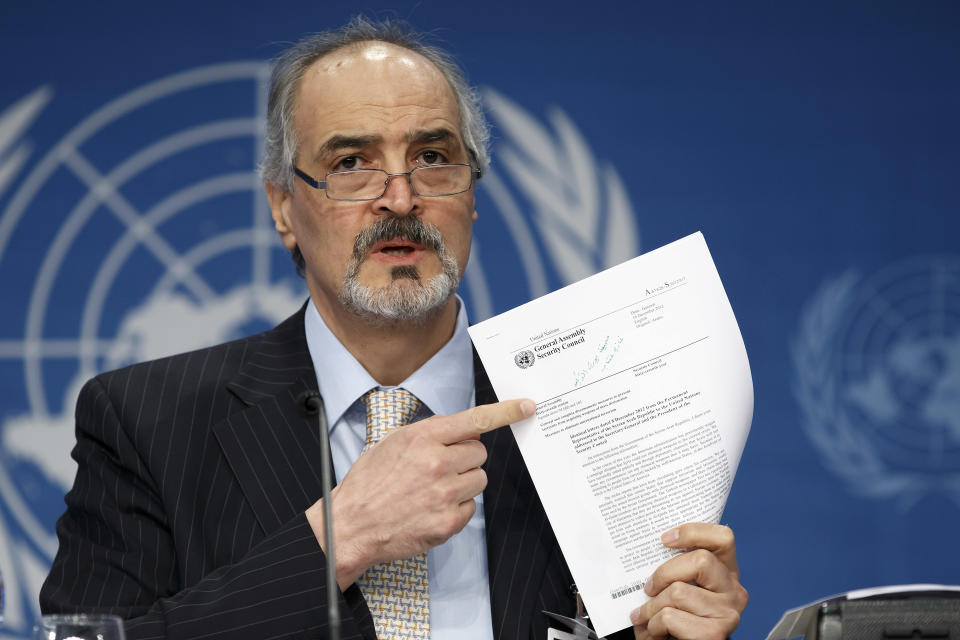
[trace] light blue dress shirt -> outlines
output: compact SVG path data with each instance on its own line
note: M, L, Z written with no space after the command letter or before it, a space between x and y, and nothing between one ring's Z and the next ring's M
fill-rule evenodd
M431 639L436 640L492 640L492 628L482 494L476 497L477 510L465 528L442 545L429 550L428 561ZM331 332L311 301L305 313L305 328L307 341L330 426L331 450L337 482L341 481L361 453L366 439L366 413L361 397L372 388L380 386ZM399 385L414 394L423 404L416 421L435 414L447 415L467 409L475 405L473 358L464 303L458 296L458 314L454 335L432 358Z

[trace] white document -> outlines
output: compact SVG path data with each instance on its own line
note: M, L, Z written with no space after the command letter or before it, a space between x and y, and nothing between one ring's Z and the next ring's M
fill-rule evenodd
M648 599L642 587L655 568L678 552L662 546L660 534L686 521L719 522L749 430L753 409L753 389L748 360L739 328L702 235L696 233L471 327L469 331L499 399L530 397L538 403L536 415L512 426L525 461L599 637L630 626L629 612Z

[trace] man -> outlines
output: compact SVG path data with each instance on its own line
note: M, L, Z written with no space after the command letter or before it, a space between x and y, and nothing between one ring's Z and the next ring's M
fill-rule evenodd
M545 638L548 621L543 610L573 616L572 580L510 432L502 427L532 414L536 407L526 398L497 402L469 344L465 311L454 292L468 258L475 212L473 186L486 164L486 129L474 95L450 60L395 26L357 19L338 32L314 36L292 47L278 62L271 89L264 179L275 226L306 279L311 301L297 314L267 334L98 376L85 386L77 407L78 475L58 527L61 547L40 597L44 611L107 611L126 618L129 638L324 637L328 597L340 600L344 637ZM739 582L733 538L727 527L688 523L664 535L665 545L691 550L661 565L645 588L654 598L631 614L636 638L725 638L737 624L747 596ZM299 392L318 387L326 400L338 482L331 495L338 594L326 593L316 426L296 406ZM385 596L383 576L398 569L427 579ZM408 415L383 436L378 415L400 416L400 404ZM406 604L399 615L384 602L394 596Z

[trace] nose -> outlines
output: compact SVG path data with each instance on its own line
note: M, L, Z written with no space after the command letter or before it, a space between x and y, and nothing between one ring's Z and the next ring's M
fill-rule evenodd
M375 208L382 213L390 213L402 215L415 214L419 212L420 206L420 199L414 192L410 178L410 172L387 174L384 194L375 201Z

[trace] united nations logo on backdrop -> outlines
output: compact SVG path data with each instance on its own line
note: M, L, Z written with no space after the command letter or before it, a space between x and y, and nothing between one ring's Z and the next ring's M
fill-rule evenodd
M33 154L29 131L44 125L43 111L57 87L43 87L13 104L0 106L0 278L4 283L4 316L0 320L0 360L5 400L0 423L0 558L7 585L6 626L0 637L23 637L35 615L36 595L58 545L52 528L76 469L68 454L73 445L73 408L80 385L99 371L227 340L270 327L295 311L307 294L276 236L255 168L261 153L265 86L270 71L264 62L240 62L199 68L162 78L115 98L91 114L67 124L68 133L50 149ZM560 109L551 110L549 127L491 89L485 94L494 120L500 129L498 150L507 172L493 171L482 181L511 234L495 242L522 259L522 274L510 286L526 286L530 298L637 254L638 228L617 171L597 159L570 119ZM463 293L476 321L494 312L493 297L476 250L465 275ZM550 260L560 281L548 279L545 261ZM482 245L482 223L475 239Z
M802 410L803 426L826 466L858 494L875 498L894 498L903 510L928 493L943 492L960 506L960 256L921 257L896 263L866 278L852 271L826 281L803 309L798 332L791 343L795 371L794 392Z

